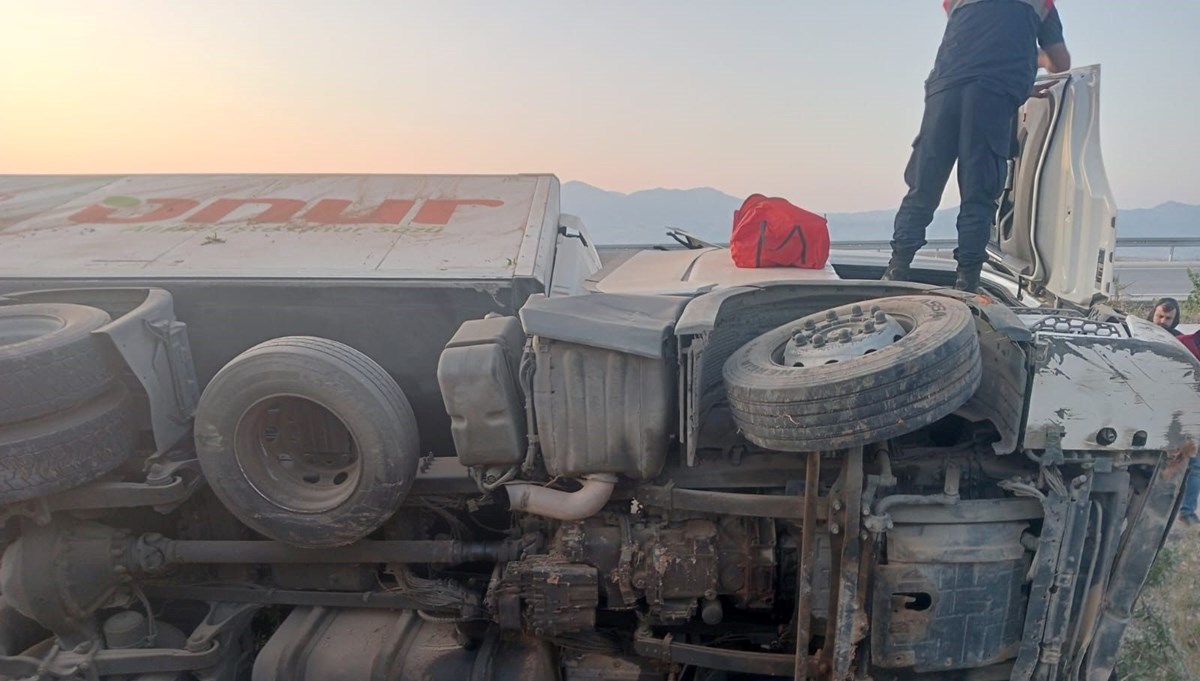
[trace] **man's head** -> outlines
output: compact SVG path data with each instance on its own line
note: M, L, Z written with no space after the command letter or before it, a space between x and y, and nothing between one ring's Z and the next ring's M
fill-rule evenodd
M1165 297L1156 300L1152 311L1149 318L1152 322L1168 330L1174 330L1179 322L1179 312L1180 308L1178 302L1173 298Z

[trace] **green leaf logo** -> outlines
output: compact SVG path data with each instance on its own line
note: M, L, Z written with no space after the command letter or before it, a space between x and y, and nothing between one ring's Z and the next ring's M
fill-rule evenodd
M141 200L135 197L123 196L113 196L105 199L102 203L107 206L117 208L129 208L138 206L141 202Z

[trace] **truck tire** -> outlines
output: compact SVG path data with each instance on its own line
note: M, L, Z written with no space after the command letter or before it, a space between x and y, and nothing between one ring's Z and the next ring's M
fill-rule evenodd
M412 408L394 379L369 357L339 342L317 337L287 337L266 341L237 356L219 371L201 395L195 421L195 438L199 461L207 481L223 504L247 526L268 537L300 547L333 547L353 543L379 528L400 506L413 482L419 458L418 430Z
M134 450L136 439L136 426L131 392L119 381L102 395L69 411L11 425L0 427L0 503L13 503L68 489L97 479L126 461Z
M91 332L110 322L109 314L99 309L75 304L43 304L39 303L0 307L0 425L17 423L64 411L98 396L111 386L118 374L118 366L105 340Z
M884 441L916 430L945 417L966 402L978 388L982 371L977 334L970 309L959 301L933 296L905 296L872 300L806 317L763 334L735 351L724 364L723 374L732 415L742 434L753 444L780 451L828 451ZM783 361L784 349L798 331L802 335L839 333L854 326L848 319L863 318L864 307L884 314L889 328L903 327L903 334L882 340L885 346L835 363L788 367ZM863 338L861 326L846 338ZM866 328L875 332L873 319Z

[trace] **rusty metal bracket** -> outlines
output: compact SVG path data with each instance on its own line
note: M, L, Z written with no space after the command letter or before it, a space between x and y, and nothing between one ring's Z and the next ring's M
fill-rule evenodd
M804 497L804 510L797 580L796 607L796 648L794 656L793 678L798 680L807 679L813 665L808 650L812 635L812 605L814 590L813 585L817 556L816 517L819 493L820 452L807 453Z
M807 500L803 497L779 495L734 493L683 489L667 486L641 485L634 495L640 502L648 506L660 507L669 511L692 511L741 516L777 518L796 520L804 518ZM824 519L829 515L828 504L819 499L816 508L817 518Z
M787 677L793 674L795 655L734 650L692 644L676 643L669 635L661 639L645 636L637 637L634 642L634 651L641 656L665 662L689 665L703 668L752 674ZM818 661L805 654L806 659L814 669L818 666Z
M27 517L41 527L52 521L51 513L59 511L115 509L145 507L151 507L161 513L169 513L189 498L204 480L196 470L195 474L180 475L168 475L142 483L103 481L88 484L56 494L13 504L0 508L0 523L12 517Z
M1051 485L1044 501L1044 519L1033 567L1023 637L1011 679L1048 678L1061 662L1061 652L1074 601L1076 583L1088 530L1092 478L1091 474L1072 479L1069 488L1059 489L1059 485Z
M834 564L831 569L830 608L831 617L822 654L822 668L829 668L833 681L844 681L851 678L858 644L866 635L865 601L867 595L862 567L863 540L860 535L862 528L863 450L858 446L843 453L841 474L835 487L837 494L830 503L831 513L829 529L834 538Z

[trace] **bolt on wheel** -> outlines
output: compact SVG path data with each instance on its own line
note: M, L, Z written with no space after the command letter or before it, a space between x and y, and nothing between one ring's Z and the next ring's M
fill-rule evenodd
M810 367L838 363L879 351L898 341L908 332L898 319L888 314L877 305L864 312L861 305L854 305L848 316L840 316L836 310L829 310L822 321L809 318L792 330L790 341L782 349L782 364L791 367Z

